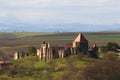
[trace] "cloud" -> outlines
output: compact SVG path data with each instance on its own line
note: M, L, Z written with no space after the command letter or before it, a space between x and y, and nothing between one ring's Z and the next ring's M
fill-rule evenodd
M39 7L44 6L45 6L49 4L50 1L51 3L51 0L3 0L1 1L0 2L1 2L3 6L16 7L22 7L20 8L29 7L36 7L41 6Z
M0 30L9 30L11 28L9 27L0 27Z
M1 21L5 21L13 23L17 23L17 22L29 24L47 23L76 23L93 24L120 24L120 4L119 6L120 0L0 0L0 19Z

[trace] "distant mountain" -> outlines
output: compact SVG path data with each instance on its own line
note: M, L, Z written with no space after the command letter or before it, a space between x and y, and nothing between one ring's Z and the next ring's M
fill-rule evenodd
M26 24L18 23L10 24L6 23L4 24L0 23L0 32L23 32L21 31L30 32L92 32L107 31L112 31L116 32L115 31L119 32L120 30L120 24L110 25L97 25L83 24L78 23L64 24Z

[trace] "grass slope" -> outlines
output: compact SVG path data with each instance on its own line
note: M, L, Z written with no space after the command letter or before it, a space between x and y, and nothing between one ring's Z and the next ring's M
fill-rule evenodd
M71 72L69 71L76 72L75 70L78 70L76 71L80 70L80 71L82 70L87 66L97 62L98 61L97 59L87 58L78 58L80 57L76 55L72 55L66 58L61 58L52 60L42 61L38 60L37 57L30 57L32 56L22 59L21 59L14 61L14 65L18 66L22 66L28 68L28 69L31 68L37 69L39 73L38 74L35 70L36 74L36 75L40 74L44 76L44 77L47 76L47 77L52 76L52 80L56 80L60 77L65 76L63 75L67 74ZM27 77L30 78L33 80L35 80L31 78L35 78L34 77L32 74L31 76L27 75L27 76L25 75L21 78L23 79ZM16 78L20 79L19 78L17 75L14 79L13 77L13 80ZM34 71L33 72L35 75Z

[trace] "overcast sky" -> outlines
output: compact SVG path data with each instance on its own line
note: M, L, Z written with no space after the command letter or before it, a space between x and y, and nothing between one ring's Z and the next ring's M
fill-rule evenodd
M47 24L60 23L75 23L86 24L103 25L109 25L120 24L120 0L0 0L0 23L6 23L6 22L10 24L18 23L22 25L23 24L34 24L43 23Z

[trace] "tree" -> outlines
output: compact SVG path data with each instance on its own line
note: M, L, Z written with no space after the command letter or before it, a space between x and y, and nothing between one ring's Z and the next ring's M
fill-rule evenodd
M111 42L109 42L109 44L108 42L106 46L102 46L101 50L103 51L101 52L105 52L112 51L116 52L116 49L119 49L120 47L117 43Z
M113 42L109 42L106 47L107 47L107 50L110 51L116 51L116 49L119 49L119 45L118 44Z
M35 55L37 51L35 47L33 46L29 46L28 49L28 53L29 55L33 55L34 56Z

